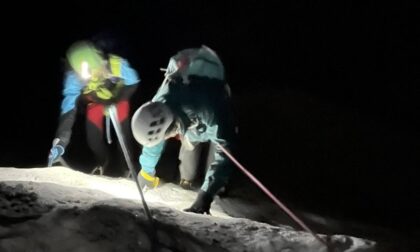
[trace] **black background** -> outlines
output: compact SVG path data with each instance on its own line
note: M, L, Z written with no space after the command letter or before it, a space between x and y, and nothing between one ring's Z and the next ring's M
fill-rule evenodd
M379 1L282 1L274 4L263 1L228 1L224 3L196 1L133 1L120 1L40 3L16 3L3 8L3 12L10 12L10 17L2 16L2 120L0 166L29 167L45 166L46 158L56 129L59 112L65 51L72 42L103 32L114 35L117 40L125 45L119 53L127 58L140 75L142 82L133 99L134 109L150 98L164 78L159 68L167 65L169 58L179 50L204 44L215 50L225 64L227 78L232 88L237 111L241 140L238 158L279 197L295 205L318 213L392 227L409 232L419 224L418 155L417 129L418 85L420 80L419 29L417 19L420 7L397 1L390 3Z

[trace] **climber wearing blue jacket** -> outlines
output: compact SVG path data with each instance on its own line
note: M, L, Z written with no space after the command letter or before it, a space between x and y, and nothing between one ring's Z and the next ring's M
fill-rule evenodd
M89 41L78 41L69 48L66 55L70 68L65 74L62 105L58 128L49 156L49 164L56 162L63 154L70 141L73 125L75 121L78 106L86 106L86 127L88 144L95 155L98 166L94 169L98 174L106 173L106 166L109 161L109 150L103 139L104 123L104 113L106 113L106 106L114 103L117 109L118 118L125 135L130 138L131 134L129 124L129 113L130 107L129 100L131 96L135 91L140 80L136 71L129 65L128 61L116 55L111 54L107 54L95 47L93 43ZM121 174L126 171L120 171Z
M210 142L207 171L202 185L195 202L186 211L198 213L209 213L210 206L216 193L227 183L232 170L232 164L221 150L217 148L216 143L230 150L235 142L235 134L229 87L225 81L223 65L216 53L206 46L200 48L186 49L179 52L171 58L165 74L165 80L151 101L141 106L134 114L131 124L134 137L143 147L139 160L141 168L138 179L142 187L154 188L159 184L159 178L155 176L156 172L156 166L161 156L165 143L165 139L176 136L181 139L181 147L179 156L180 162L180 184L183 188L190 189L193 180L195 179L202 143Z

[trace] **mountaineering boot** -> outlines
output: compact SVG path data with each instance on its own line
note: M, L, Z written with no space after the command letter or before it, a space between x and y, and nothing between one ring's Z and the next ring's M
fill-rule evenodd
M104 171L103 167L101 166L96 166L91 172L92 175L103 175Z
M182 179L181 179L179 184L183 189L188 190L193 190L192 183L193 182L188 180Z

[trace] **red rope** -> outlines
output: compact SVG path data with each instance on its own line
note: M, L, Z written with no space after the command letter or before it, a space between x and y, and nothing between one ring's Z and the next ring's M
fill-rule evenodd
M303 221L299 219L296 215L281 202L255 177L243 166L222 146L218 143L215 144L237 165L239 169L247 175L260 189L264 192L282 209L297 223L305 230L310 233L319 241L328 247L328 245L326 241L325 241L314 232L308 227L307 227Z

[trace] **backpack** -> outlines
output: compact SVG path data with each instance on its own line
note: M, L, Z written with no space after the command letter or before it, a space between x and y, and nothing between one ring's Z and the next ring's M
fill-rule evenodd
M171 57L167 68L165 73L165 77L169 79L181 78L184 84L189 84L191 76L205 77L211 79L215 79L223 82L225 78L224 73L224 67L221 61L215 52L211 49L203 45L201 48L187 49L180 51L175 55Z

